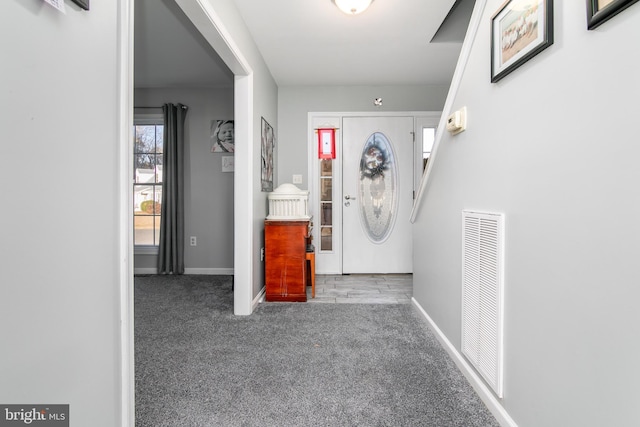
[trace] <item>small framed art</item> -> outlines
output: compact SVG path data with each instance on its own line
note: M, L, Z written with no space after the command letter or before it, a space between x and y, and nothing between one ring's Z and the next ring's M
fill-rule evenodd
M269 192L273 191L273 186L275 147L275 137L273 128L262 116L261 121L261 191L265 192Z
M532 58L553 43L553 0L507 0L491 18L491 82L497 82Z
M589 30L594 29L638 1L639 0L587 0L587 26Z
M83 9L88 11L90 8L90 0L72 0L73 2Z

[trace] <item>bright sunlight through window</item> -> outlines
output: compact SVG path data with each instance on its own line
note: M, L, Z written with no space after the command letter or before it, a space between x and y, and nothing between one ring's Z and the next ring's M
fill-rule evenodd
M134 218L134 246L158 246L159 238L161 214L162 192L163 133L164 127L162 117L142 120L135 119L134 162L134 186L133 190Z

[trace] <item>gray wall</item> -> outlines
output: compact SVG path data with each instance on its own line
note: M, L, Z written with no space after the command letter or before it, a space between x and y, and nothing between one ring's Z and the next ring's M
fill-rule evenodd
M0 189L3 198L0 243L2 277L0 288L0 402L7 404L53 403L70 404L72 426L120 426L120 274L118 209L120 205L118 151L117 48L118 2L92 2L89 13L66 1L66 16L40 0L2 2L0 92L1 126L3 134L0 174Z
M266 194L261 191L260 173L261 117L265 118L277 130L277 87L233 0L204 0L206 14L198 2L187 0L177 0L183 10L189 16L193 16L197 27L203 35L214 47L230 69L236 74L234 84L234 118L236 122L235 189L235 213L234 218L235 248L234 270L236 274L234 312L238 314L251 314L251 299L255 299L264 284L264 266L260 259L260 249L263 245L264 218L267 214ZM244 103L250 112L252 123L242 123L243 117ZM238 129L248 129L250 133L247 138L239 138ZM250 87L249 94L242 94L241 88ZM208 21L213 16L216 20L217 28ZM215 14L209 14L209 6L214 10ZM229 47L227 42L234 46L233 52ZM237 152L244 147L242 155ZM251 144L242 147L238 144Z
M276 167L278 184L291 183L293 174L302 174L304 183L297 186L308 190L307 174L308 118L308 112L345 112L422 111L439 111L443 108L449 85L435 86L399 86L328 86L280 87L278 91L278 120L280 127L277 131L277 145L278 161ZM383 98L383 107L373 106L373 100L379 97Z
M225 88L181 89L137 89L135 93L134 104L140 106L159 106L168 102L185 104L189 107L186 119L185 132L185 267L187 273L216 274L229 274L233 268L233 195L234 173L223 173L221 169L222 156L228 156L233 154L211 153L210 122L215 119L233 119L233 87ZM135 255L135 268L157 268L157 256L149 255ZM197 236L197 246L193 247L189 244L189 236Z
M460 350L461 310L461 212L463 208L506 213L505 346L505 390L502 404L518 426L640 426L638 410L640 373L636 363L640 358L637 302L640 298L638 261L640 232L640 179L638 131L633 126L638 116L640 62L637 29L640 24L640 5L634 5L594 31L586 31L585 2L555 2L555 43L495 85L489 82L489 19L504 1L488 1L453 110L468 107L468 130L454 137L446 135L441 142L415 227L414 252L414 296L447 337Z
M262 192L261 183L261 143L262 121L263 117L273 128L276 133L279 126L277 111L277 104L278 96L277 87L270 73L264 64L261 55L255 59L261 65L254 75L254 118L253 129L254 133L252 167L253 185L253 239L252 244L253 252L252 256L253 278L253 294L255 298L264 286L264 263L260 256L260 248L264 247L264 221L268 213L267 192Z
M264 220L267 215L267 193L261 191L261 182L260 178L261 166L261 118L264 117L273 127L276 132L278 128L277 106L278 88L241 16L238 11L233 0L206 0L214 7L217 14L221 17L229 34L232 38L251 70L253 95L252 104L253 111L252 140L246 142L252 144L252 152L249 171L236 168L236 174L250 174L252 181L250 185L250 192L252 205L247 208L251 216L251 227L250 234L252 253L248 254L250 258L250 267L252 271L252 279L251 288L253 297L257 296L264 285L264 265L260 258L260 248L264 246Z

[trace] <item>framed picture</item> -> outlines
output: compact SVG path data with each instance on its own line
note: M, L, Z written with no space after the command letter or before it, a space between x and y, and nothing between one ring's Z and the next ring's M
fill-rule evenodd
M589 30L594 29L622 11L638 1L639 0L587 0L587 26Z
M553 44L553 0L507 0L491 18L491 82L497 82L546 48Z
M234 153L235 149L234 132L234 120L212 120L210 128L211 142L211 153Z
M274 157L275 140L274 133L272 126L262 117L261 124L261 191L265 192L269 192L273 191Z
M90 0L72 0L72 1L83 9L85 10L89 10L90 6Z

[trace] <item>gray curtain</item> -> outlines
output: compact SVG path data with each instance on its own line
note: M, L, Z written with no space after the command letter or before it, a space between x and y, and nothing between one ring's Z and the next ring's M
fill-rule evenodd
M159 274L184 274L184 125L188 107L184 105L163 104L164 122L163 175L160 235L159 240L158 269Z

